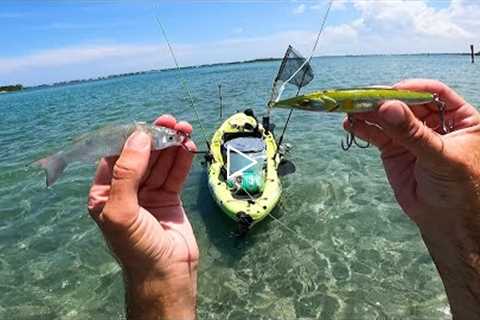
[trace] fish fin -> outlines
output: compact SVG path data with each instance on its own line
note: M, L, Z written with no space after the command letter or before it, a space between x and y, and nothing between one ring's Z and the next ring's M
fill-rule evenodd
M54 154L54 155L41 159L34 163L37 164L45 170L46 174L46 183L47 187L53 185L57 179L61 176L64 170L67 166L67 163L62 155L58 154Z

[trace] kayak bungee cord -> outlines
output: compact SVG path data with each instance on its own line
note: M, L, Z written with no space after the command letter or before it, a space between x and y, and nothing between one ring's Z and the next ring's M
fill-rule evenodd
M207 146L208 150L210 150L210 145L204 128L198 112L195 106L194 99L189 88L185 79L177 75L183 88L186 92L188 96L190 104L193 110L198 123ZM177 71L180 71L181 69L173 49L170 43L165 30L157 15L155 18L162 32L163 37L167 45L172 58L175 64Z

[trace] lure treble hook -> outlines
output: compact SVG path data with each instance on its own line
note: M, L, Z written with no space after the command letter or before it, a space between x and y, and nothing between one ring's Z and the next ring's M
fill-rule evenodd
M358 148L365 149L370 146L370 144L367 140L367 144L363 145L358 142L355 135L351 131L350 133L346 135L346 141L342 140L341 142L341 146L344 151L348 151L354 143ZM353 117L349 114L348 113L347 120L348 120L350 124L352 129L353 129L354 121Z
M434 94L433 99L434 104L437 106L439 113L440 123L441 129L443 134L447 134L453 130L453 125L451 125L447 126L445 120L446 105L445 102L441 101L440 98L437 94Z

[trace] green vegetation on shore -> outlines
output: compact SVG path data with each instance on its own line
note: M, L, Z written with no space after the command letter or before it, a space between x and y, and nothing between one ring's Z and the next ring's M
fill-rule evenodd
M78 84L87 82L107 80L124 77L147 74L158 72L164 72L176 69L174 66L173 68L157 69L119 74L116 74L107 76L103 76L95 78L74 80L57 82L50 84L45 84L29 87L26 89L33 88L41 88L61 86ZM220 66L241 64L258 63L277 61L281 61L282 57L271 57L267 58L263 58L239 61L214 63L198 65L186 66L179 68L184 70ZM396 54L379 54L355 55L331 56L326 55L314 57L315 58L349 57L381 56L434 56L439 55L456 56L461 55L470 56L470 53L418 53ZM5 87L0 87L0 93L7 90L1 89ZM20 90L24 88L20 85L8 87L15 87L20 86ZM474 54L476 55L480 55L480 51Z
M19 91L23 89L23 86L21 84L18 84L14 85L0 86L0 93L12 92Z
M142 71L104 76L99 77L95 78L74 80L57 82L50 84L44 84L31 87L32 88L41 88L61 86L78 84L86 82L99 81L131 76L147 74L155 72L162 72L174 70L177 68L173 68L157 69L146 71ZM262 59L257 59L241 61L227 62L207 64L198 65L181 67L179 68L183 70L188 69L204 68L207 67L240 64L260 62L279 61L283 58L260 58Z

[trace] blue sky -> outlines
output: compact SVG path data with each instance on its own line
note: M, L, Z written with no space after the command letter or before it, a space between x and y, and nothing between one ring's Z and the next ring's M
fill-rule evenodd
M326 7L326 0L310 1L145 1L3 1L0 10L0 84L19 83L30 85L134 71L171 67L172 63L155 20L157 15L166 28L170 39L176 50L182 65L190 65L276 56L281 56L287 45L292 43L305 54L309 53L317 30ZM461 51L469 42L479 41L474 36L480 25L480 7L475 1L381 0L336 0L317 54L357 54L380 53L441 52Z

